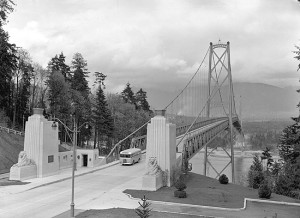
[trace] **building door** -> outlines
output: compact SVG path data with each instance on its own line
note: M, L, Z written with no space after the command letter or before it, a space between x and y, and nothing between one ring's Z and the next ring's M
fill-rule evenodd
M87 154L83 154L83 166L86 167L88 166L88 155Z

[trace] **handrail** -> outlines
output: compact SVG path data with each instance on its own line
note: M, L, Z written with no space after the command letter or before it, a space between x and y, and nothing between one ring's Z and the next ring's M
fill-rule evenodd
M8 133L12 133L16 135L24 136L25 135L24 132L20 131L19 131L12 129L6 127L0 126L0 130L4 130Z

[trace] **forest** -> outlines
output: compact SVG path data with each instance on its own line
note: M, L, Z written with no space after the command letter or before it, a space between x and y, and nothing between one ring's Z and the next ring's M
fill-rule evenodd
M292 120L290 120L285 121L265 121L247 122L243 122L243 131L245 135L245 141L246 147L252 150L262 150L266 148L267 147L271 149L271 151L275 151L279 142L280 138L285 127L292 124Z
M81 53L77 52L72 57L71 63L66 63L66 57L62 52L58 54L53 54L46 67L34 61L29 53L25 48L19 47L9 41L9 33L4 30L8 16L14 9L14 2L10 0L1 1L0 26L0 118L0 125L18 130L24 131L26 119L32 114L33 108L43 108L45 117L49 119L58 119L72 130L74 122L79 126L87 122L89 124L88 128L82 128L78 136L78 146L94 148L98 148L101 153L110 151L112 144L123 138L149 120L153 115L147 100L147 92L140 88L134 93L130 83L124 84L124 89L120 94L114 93L106 93L105 79L110 73L94 72L89 72L88 67L88 62ZM63 125L59 125L60 130L59 133L61 141L67 143L71 141ZM93 86L94 93L89 85L88 79L92 74L96 77ZM128 147L131 140L126 140L123 146ZM142 129L138 134L145 134L145 129Z

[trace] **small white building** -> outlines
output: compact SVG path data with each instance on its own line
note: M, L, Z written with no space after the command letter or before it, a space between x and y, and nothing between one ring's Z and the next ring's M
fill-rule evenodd
M43 115L43 109L35 108L32 117L31 115L26 123L24 145L24 150L27 154L26 159L30 160L30 166L25 166L22 164L16 164L10 168L10 180L24 180L29 178L44 177L57 174L60 169L71 168L73 163L73 151L69 151L59 152L60 142L58 138L58 128L53 126L53 121L48 121ZM84 149L78 148L76 151L76 163L77 167L95 167L104 164L103 157L99 157L98 149Z

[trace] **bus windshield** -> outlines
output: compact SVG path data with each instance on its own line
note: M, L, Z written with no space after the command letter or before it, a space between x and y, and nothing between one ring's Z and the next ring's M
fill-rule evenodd
M129 154L120 154L120 157L126 158L130 158L132 156Z

